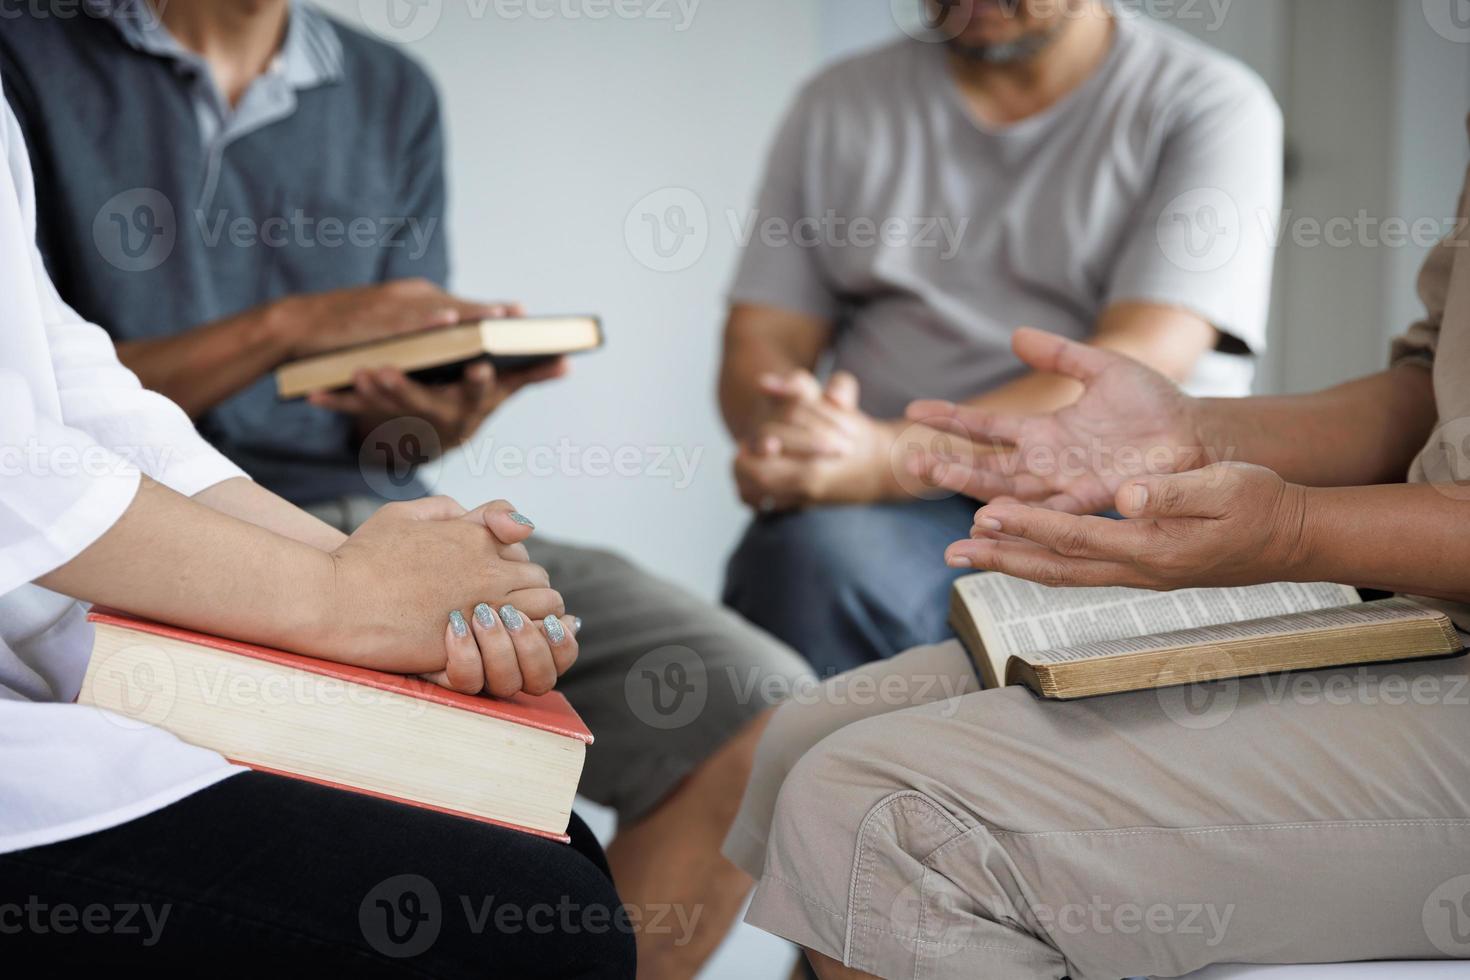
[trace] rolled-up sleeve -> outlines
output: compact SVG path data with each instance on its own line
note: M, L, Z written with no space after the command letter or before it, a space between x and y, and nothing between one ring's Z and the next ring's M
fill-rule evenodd
M1432 363L1437 352L1440 334L1447 304L1454 262L1457 255L1470 245L1470 232L1466 229L1470 221L1470 183L1462 194L1458 211L1460 219L1455 230L1430 253L1421 270L1418 282L1418 292L1427 314L1393 342L1390 359L1392 365L1407 363Z

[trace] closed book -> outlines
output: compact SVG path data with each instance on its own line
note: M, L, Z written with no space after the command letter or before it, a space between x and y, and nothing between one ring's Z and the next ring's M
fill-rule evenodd
M456 693L419 679L342 664L171 627L108 610L95 609L88 615L95 628L94 650L77 700L162 729L251 768L407 803L564 841L591 733L561 693L500 699Z
M424 384L448 383L459 379L469 364L487 359L501 375L530 368L562 356L596 349L604 344L600 319L592 316L545 316L492 319L414 333L353 346L285 364L274 372L279 396L284 399L298 398L314 392L335 390L350 386L357 371L396 367Z

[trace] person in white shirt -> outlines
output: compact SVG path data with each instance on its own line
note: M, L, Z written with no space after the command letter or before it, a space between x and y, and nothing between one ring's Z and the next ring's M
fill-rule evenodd
M575 621L523 545L530 524L503 501L468 511L444 497L392 506L348 538L253 484L200 438L182 411L122 368L105 333L79 319L57 296L35 248L35 204L29 161L9 108L0 119L0 597L0 929L8 952L44 954L52 964L133 963L166 971L196 967L202 949L231 968L304 970L350 962L372 975L410 969L447 977L478 973L489 958L517 977L632 977L635 946L600 851L584 826L574 820L572 847L428 811L242 769L162 731L75 703L92 643L84 602L102 603L177 625L395 672L420 674L459 691L547 691L576 658ZM440 893L603 910L605 928L558 932L486 930L438 913ZM530 621L514 633L472 613L480 604L512 605Z

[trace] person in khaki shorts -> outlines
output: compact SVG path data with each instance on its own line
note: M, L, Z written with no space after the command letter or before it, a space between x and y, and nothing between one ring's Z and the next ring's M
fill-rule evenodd
M919 649L828 682L821 700L782 707L767 730L726 854L760 879L747 921L804 946L822 980L862 977L1114 980L1134 975L1179 976L1217 962L1284 963L1470 957L1470 657L1213 683L1066 703L1044 703L1022 688L980 692L965 650L952 643ZM1019 331L1014 348L1029 365L1083 382L1082 400L1052 415L1008 418L935 402L912 405L911 418L944 419L976 443L970 462L928 461L936 482L992 502L978 511L972 537L947 549L951 567L995 570L1055 586L1121 585L1159 589L1325 579L1430 598L1470 629L1470 217L1462 197L1460 224L1427 262L1420 288L1430 314L1396 343L1389 370L1316 395L1231 401L1195 400L1140 363L1039 331ZM1101 463L1133 448L1162 469L1117 472ZM1040 465L1070 449L1095 463L1065 471ZM1114 506L1124 520L1078 516ZM1245 460L1197 469L1198 459ZM939 701L928 691L967 691Z

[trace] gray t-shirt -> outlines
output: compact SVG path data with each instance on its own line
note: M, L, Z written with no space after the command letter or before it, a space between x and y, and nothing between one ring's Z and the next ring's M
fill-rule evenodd
M1170 28L1135 18L1119 18L1112 48L1103 65L1084 85L1044 113L998 129L976 122L956 84L943 45L907 39L837 64L806 86L776 139L731 299L820 317L838 324L835 362L861 380L866 411L893 418L915 397L970 398L1025 373L1008 346L1013 329L1026 324L1085 340L1107 307L1130 300L1186 307L1227 334L1224 348L1264 350L1273 257L1269 234L1281 209L1282 117L1267 87L1248 68ZM1247 395L1255 359L1221 350L1207 355L1189 386L1197 394Z

